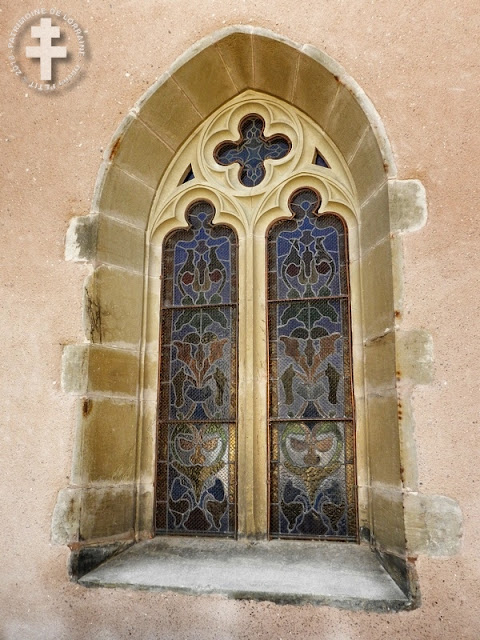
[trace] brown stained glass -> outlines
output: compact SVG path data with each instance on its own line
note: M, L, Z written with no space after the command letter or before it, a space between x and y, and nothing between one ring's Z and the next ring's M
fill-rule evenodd
M162 271L163 280L160 335L161 349L158 412L156 503L156 533L166 533L234 536L236 531L236 458L237 330L236 235L230 227L212 224L214 209L210 202L200 201L189 207L186 216L190 228L172 232L164 241Z
M305 188L294 193L290 200L289 207L294 216L291 220L278 222L271 227L268 237L268 279L269 370L270 380L269 400L270 476L270 536L276 538L286 537L355 540L357 536L354 454L354 443L347 243L345 224L338 216L331 214L317 215L321 200L315 191Z

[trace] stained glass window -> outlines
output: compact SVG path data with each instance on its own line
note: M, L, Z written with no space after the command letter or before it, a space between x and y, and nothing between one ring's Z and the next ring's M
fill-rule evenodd
M212 225L214 209L208 201L200 201L189 207L186 217L190 227L172 232L164 241L162 270L161 342L156 496L156 533L218 535L234 536L236 528L236 408L237 382L237 328L236 233L226 225Z
M214 152L214 158L219 165L227 166L237 162L240 166L239 180L244 186L253 187L261 183L265 175L264 161L270 159L274 160L283 158L289 153L291 146L289 139L284 135L280 134L274 135L268 138L264 137L265 122L259 114L250 114L241 121L239 126L240 138L237 142L227 141L220 144Z
M314 160L314 164L318 166L321 166L326 168L330 168L324 157L322 156L318 150L316 150Z
M194 179L195 177L193 170L191 165L189 165L186 171L182 180L181 181L182 185Z
M356 514L353 416L347 247L346 229L342 220L334 214L317 215L321 200L315 191L305 188L294 193L289 204L294 219L275 223L268 234L268 273L269 377L270 507L270 535L275 538L296 537L332 539L356 539Z

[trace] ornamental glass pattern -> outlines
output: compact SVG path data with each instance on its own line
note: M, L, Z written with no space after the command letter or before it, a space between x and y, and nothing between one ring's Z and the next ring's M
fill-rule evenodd
M272 225L267 239L268 271L269 376L270 517L270 536L277 539L287 537L356 540L356 517L353 402L352 393L350 320L346 226L341 218L333 214L317 214L320 204L320 196L311 189L304 188L295 192L288 203L293 219L280 221Z
M164 241L162 266L161 344L159 397L157 423L158 431L156 498L156 533L163 533L235 536L236 527L236 429L237 363L237 245L235 232L228 226L211 224L215 210L208 201L200 201L189 207L186 216L190 228L173 231Z
M238 177L241 184L247 187L254 187L260 184L265 176L264 161L269 159L276 160L283 158L288 154L291 148L290 140L286 136L279 134L266 138L264 135L265 123L264 119L258 114L250 114L241 121L239 127L240 137L237 142L227 141L220 144L214 152L215 161L222 166L226 166L239 162L240 168Z

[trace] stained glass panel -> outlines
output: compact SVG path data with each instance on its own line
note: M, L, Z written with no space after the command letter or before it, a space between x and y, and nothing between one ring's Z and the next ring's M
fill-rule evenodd
M164 243L162 276L161 345L158 421L157 479L156 488L156 533L218 535L235 535L236 505L235 467L236 463L237 313L236 260L236 236L229 227L211 224L215 209L209 202L202 201L193 205L187 212L189 228L176 231L169 235Z
M261 183L265 175L264 161L270 159L276 160L285 157L291 149L291 143L286 136L279 134L266 138L264 134L265 122L259 114L251 114L244 118L239 125L240 138L237 142L227 141L220 144L214 152L215 161L222 166L227 166L237 162L240 166L239 180L244 186L253 187Z
M351 373L351 351L346 236L345 226L340 218L332 214L316 215L321 202L318 194L310 189L301 189L292 196L289 206L294 216L292 220L278 222L272 226L268 238L269 375L270 493L270 536L275 537L294 537L356 539L356 518L353 411Z
M314 164L318 165L316 166L321 166L326 168L330 168L324 157L322 156L318 150L316 150L314 160Z

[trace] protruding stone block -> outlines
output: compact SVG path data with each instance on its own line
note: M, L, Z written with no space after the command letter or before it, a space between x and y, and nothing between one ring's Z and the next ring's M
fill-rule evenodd
M410 554L423 554L431 556L452 556L459 552L462 538L462 516L460 508L456 501L448 497L436 495L424 495L417 493L410 493L405 496L405 512L407 547Z
M68 261L85 262L91 261L95 258L97 242L98 220L98 215L94 214L83 216L77 216L71 219L66 235L65 248L65 259Z
M427 218L427 202L425 188L419 180L391 180L389 184L390 214L392 231L415 231L420 229L425 225Z
M59 491L53 515L51 530L51 539L54 544L70 544L79 541L79 527L81 499L81 490L76 488L66 488Z
M410 381L414 384L427 384L433 381L433 343L431 335L427 332L423 330L412 330L410 331L398 331L396 334L396 361L397 375L400 380L405 379Z

